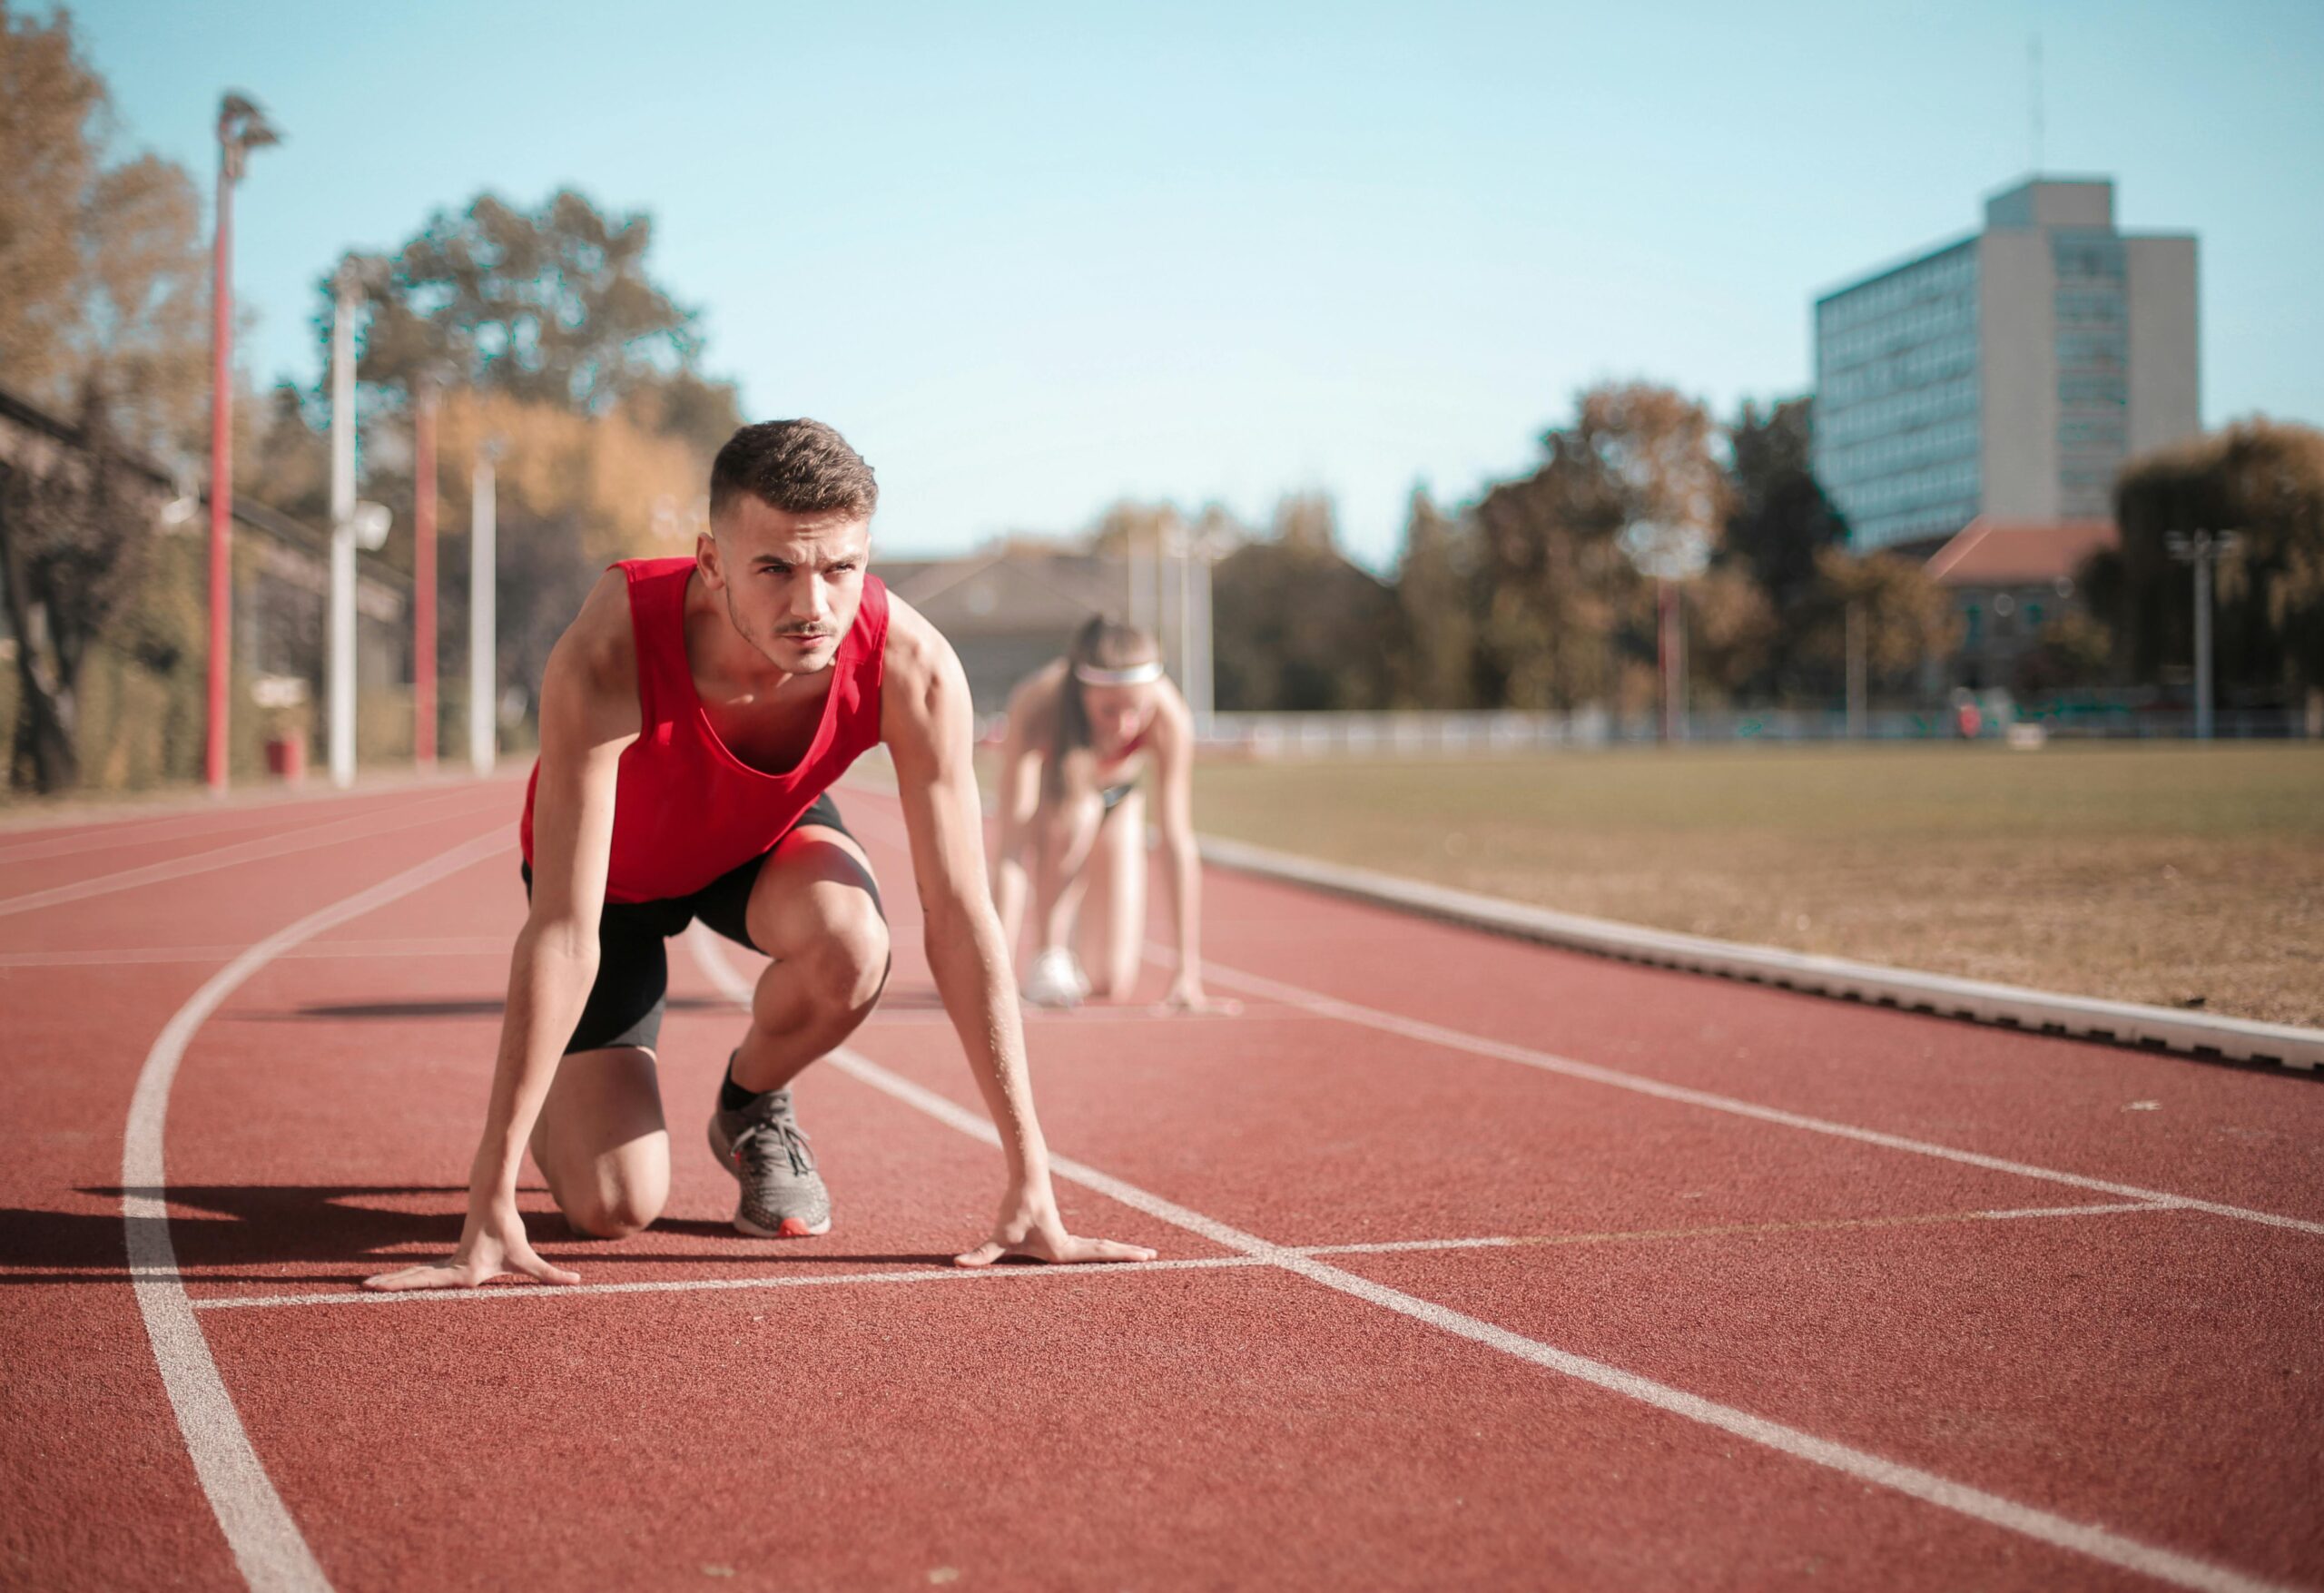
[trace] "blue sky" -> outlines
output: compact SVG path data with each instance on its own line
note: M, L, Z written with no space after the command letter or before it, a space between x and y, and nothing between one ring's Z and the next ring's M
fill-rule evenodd
M247 358L258 379L315 377L314 283L343 248L389 248L487 187L529 205L561 183L655 218L657 278L704 314L708 369L739 379L753 418L809 413L841 427L881 473L885 548L961 548L1002 529L1068 530L1121 495L1223 501L1257 519L1288 489L1333 492L1351 550L1374 565L1392 560L1414 482L1453 502L1528 465L1580 386L1609 376L1667 380L1718 406L1806 388L1812 295L1871 266L1974 229L1982 198L2030 169L2028 37L2043 38L2046 171L2113 175L2125 226L2200 233L2205 423L2255 412L2323 422L2324 7L2308 0L2200 5L1959 1L1952 5L851 5L408 3L364 7L236 0L93 0L72 7L88 57L113 86L122 150L152 146L211 178L217 94L238 86L263 102L290 141L257 155L238 200L237 292L259 317Z

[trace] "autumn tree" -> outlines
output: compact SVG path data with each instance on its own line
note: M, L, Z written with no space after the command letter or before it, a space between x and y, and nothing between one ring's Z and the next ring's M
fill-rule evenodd
M2324 430L2256 418L2131 459L2118 477L2114 499L2121 549L2099 556L2086 573L2085 586L2118 636L2120 665L2132 679L2152 682L2167 664L2185 664L2192 656L2191 575L2168 550L2171 532L2236 531L2238 546L2217 568L2214 636L2216 677L2222 690L2290 701L2324 687Z
M43 24L0 8L0 375L25 398L76 419L76 438L25 450L0 469L0 573L15 652L18 703L10 777L51 792L76 782L83 673L108 628L135 597L156 506L155 488L134 457L190 449L206 420L206 288L196 191L182 170L149 153L107 164L105 85L77 54L67 13Z
M1850 610L1859 626L1869 691L1907 693L1917 690L1916 677L1926 661L1951 653L1959 643L1959 622L1949 594L1928 575L1922 562L1886 552L1856 556L1839 547L1826 547L1816 557L1817 580L1797 612L1797 656L1828 693L1845 689Z

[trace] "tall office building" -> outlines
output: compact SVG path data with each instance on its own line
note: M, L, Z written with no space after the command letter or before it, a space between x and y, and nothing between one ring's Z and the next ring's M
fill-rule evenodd
M1979 516L2040 522L2110 517L2112 478L2126 456L2200 430L2195 238L2191 234L2126 234L2115 227L2112 181L2036 179L1987 199L1984 231L1847 284L1817 300L1814 463L1820 481L1847 519L1856 548L1931 548Z

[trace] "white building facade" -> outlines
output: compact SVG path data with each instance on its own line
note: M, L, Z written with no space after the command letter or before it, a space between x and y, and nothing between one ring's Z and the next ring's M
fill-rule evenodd
M1817 300L1814 463L1820 482L1847 519L1856 549L1930 549L1981 515L2017 520L2051 521L2109 517L2113 475L2130 455L2201 430L2195 239L2191 234L2127 234L2115 227L2112 181L2035 179L1988 199L1984 231L1847 284Z

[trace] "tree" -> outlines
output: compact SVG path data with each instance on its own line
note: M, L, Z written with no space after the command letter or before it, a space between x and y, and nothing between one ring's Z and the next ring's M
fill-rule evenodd
M1634 383L1600 385L1579 395L1573 423L1543 435L1547 460L1531 477L1488 490L1475 510L1482 581L1489 595L1480 624L1479 673L1482 701L1536 709L1573 707L1618 700L1636 662L1654 656L1655 615L1652 588L1623 550L1620 538L1633 526L1698 526L1714 533L1724 510L1726 486L1709 448L1714 430L1705 408L1666 387Z
M529 212L486 192L459 212L438 211L419 232L391 255L351 253L341 262L360 285L367 318L361 358L363 381L394 406L424 377L577 413L600 415L626 401L640 422L714 450L740 423L734 389L701 375L698 313L677 303L646 271L653 222L645 212L604 213L578 192L562 189ZM320 284L319 334L328 343L335 271Z
M1394 589L1406 645L1401 669L1401 696L1420 707L1459 710L1475 704L1477 616L1482 607L1472 529L1442 513L1424 487L1415 487L1412 495Z
M1390 701L1394 657L1401 651L1400 617L1393 592L1339 552L1332 502L1323 495L1294 495L1282 500L1267 536L1249 541L1217 565L1214 585L1214 640L1217 704L1226 711L1296 711L1380 708Z
M78 781L82 680L93 646L134 596L152 527L153 490L130 456L192 447L206 420L206 287L196 192L182 169L149 154L105 164L105 84L77 57L67 13L44 25L10 15L0 0L0 371L29 398L78 418L76 437L27 450L0 473L0 576L16 652L19 705L10 765L11 781L55 791Z
M1847 658L1848 612L1853 606L1860 623L1869 689L1908 693L1926 660L1951 652L1959 642L1959 622L1949 595L1918 561L1881 552L1857 557L1838 547L1827 547L1817 556L1817 581L1804 605L1797 644L1797 657L1818 675L1828 692L1843 687Z
M1817 585L1818 555L1826 548L1846 546L1846 524L1817 479L1811 467L1812 406L1809 398L1779 399L1765 412L1748 399L1728 429L1731 500L1716 562L1718 567L1748 571L1776 615L1796 614ZM1767 636L1764 669L1744 684L1778 690L1797 683L1798 631L1777 624Z
M2254 417L2211 434L2140 455L2126 463L2118 477L2114 502L2122 536L2119 552L2098 556L2084 575L2094 605L2114 621L2120 666L2134 680L2152 681L2166 664L2183 664L2192 655L2191 575L2169 553L2166 537L2172 532L2234 530L2241 535L2239 546L2217 569L2215 640L2217 677L2222 690L2285 698L2324 687L2324 430Z
M143 493L108 428L108 405L93 381L84 396L78 436L47 453L41 467L22 460L0 467L0 585L15 647L19 709L11 752L10 782L49 793L79 783L79 684L92 649L109 623L134 593L150 533L151 487Z
M492 441L502 450L496 467L497 678L535 700L548 653L606 564L621 557L693 554L694 530L705 523L707 468L690 443L650 429L622 407L596 418L498 394L459 391L446 396L439 411L439 447L444 460L471 460ZM442 564L447 570L465 569L465 528L472 523L471 483L467 470L446 470L440 506L447 536ZM466 659L466 582L448 585L438 662L444 679L458 679Z

